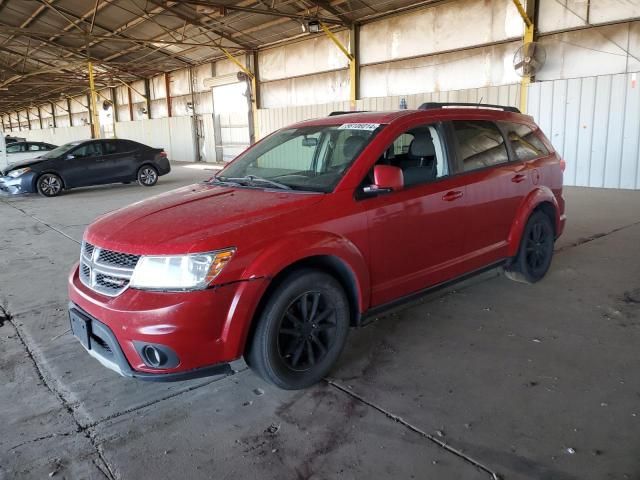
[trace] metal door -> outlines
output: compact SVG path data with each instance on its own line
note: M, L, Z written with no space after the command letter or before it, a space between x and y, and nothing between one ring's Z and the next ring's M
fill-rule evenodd
M244 81L240 81L221 85L213 86L212 91L215 114L214 122L217 128L215 137L216 143L216 161L221 162L229 162L250 145L249 110L250 101L248 99L248 84Z

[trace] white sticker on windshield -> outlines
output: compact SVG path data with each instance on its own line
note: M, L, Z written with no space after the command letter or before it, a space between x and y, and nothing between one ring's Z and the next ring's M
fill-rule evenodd
M377 123L347 123L340 125L339 129L362 130L369 131L374 131L381 125Z

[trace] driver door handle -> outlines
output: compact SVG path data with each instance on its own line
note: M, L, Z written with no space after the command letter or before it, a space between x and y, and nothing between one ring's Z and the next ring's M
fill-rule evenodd
M512 177L511 181L515 183L520 183L525 180L526 180L526 176L523 174L517 174Z
M450 191L443 195L443 200L448 201L454 201L462 197L464 192L460 191Z

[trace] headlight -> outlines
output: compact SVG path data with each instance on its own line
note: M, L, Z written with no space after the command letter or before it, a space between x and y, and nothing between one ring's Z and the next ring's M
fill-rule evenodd
M23 168L10 171L7 176L14 178L16 178L32 170L28 167L25 168Z
M212 252L178 256L141 256L135 268L129 285L134 288L158 290L196 290L206 288L220 273L236 252L234 248Z

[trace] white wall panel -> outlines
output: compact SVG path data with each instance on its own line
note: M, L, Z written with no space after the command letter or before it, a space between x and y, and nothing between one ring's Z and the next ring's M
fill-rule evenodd
M589 19L590 23L594 24L621 20L640 17L640 3L636 0L596 0L598 1L584 2L590 5Z
M362 26L360 36L360 59L362 64L367 64L431 54L516 38L522 35L522 21L512 2L501 0L458 0L433 7L392 17Z
M362 97L376 97L427 92L459 90L489 86L512 84L520 81L512 66L513 54L519 45L518 41L509 43L446 54L418 58L362 67L360 72L361 92Z
M622 74L534 83L529 87L528 110L549 138L560 155L565 159L567 166L564 177L566 185L613 188L640 189L640 90L637 73Z
M196 161L192 117L172 117L147 120L118 122L115 125L115 133L117 138L130 139L157 148L164 148L171 160L184 161Z
M629 24L612 25L546 36L542 37L539 41L545 48L547 60L543 68L537 73L536 78L541 81L570 78L621 73L640 70L640 21Z
M45 142L57 145L62 145L69 142L87 140L91 138L91 131L89 126L75 126L77 127L53 128L47 128L39 130L24 131L21 135L30 141L38 141Z
M261 85L261 107L266 108L325 103L338 100L349 100L349 85L348 70L338 71L318 74L310 76L286 79L263 83Z
M539 7L538 30L542 33L549 32L578 27L586 25L587 11L587 2L583 0L539 0Z
M261 51L258 58L260 77L262 81L268 81L340 69L348 68L348 59L326 35L316 36L311 39ZM349 31L342 31L334 33L344 46L349 46Z

